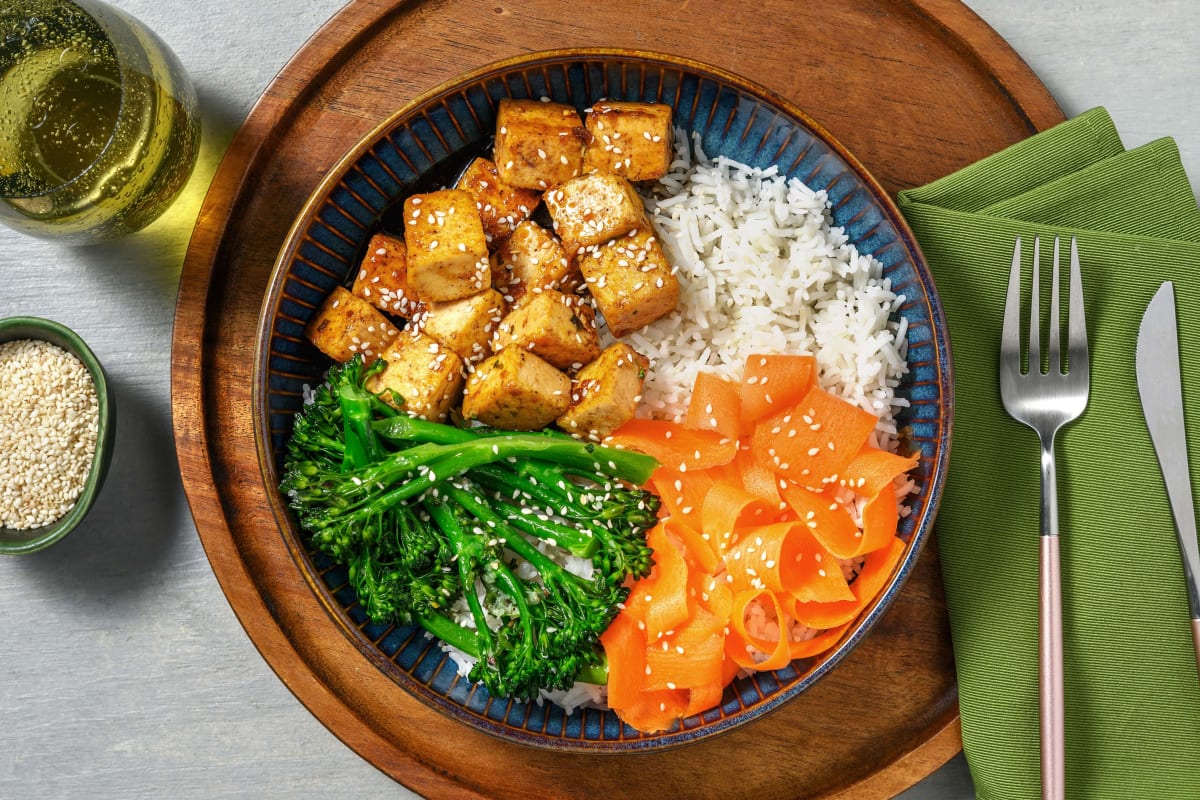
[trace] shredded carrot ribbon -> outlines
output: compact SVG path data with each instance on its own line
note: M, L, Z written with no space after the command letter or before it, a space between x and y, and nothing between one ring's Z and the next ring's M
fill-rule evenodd
M626 724L645 733L669 729L680 719L719 705L726 686L741 672L780 669L795 659L815 657L835 646L888 582L907 547L896 535L899 513L895 482L917 464L917 459L886 452L868 444L877 418L816 386L816 361L810 356L768 355L748 358L740 385L703 372L698 376L683 423L634 419L615 432L605 444L645 452L661 461L649 484L662 500L661 519L647 537L656 557L651 575L635 583L624 607L601 638L609 664L608 703ZM854 565L849 579L842 564Z

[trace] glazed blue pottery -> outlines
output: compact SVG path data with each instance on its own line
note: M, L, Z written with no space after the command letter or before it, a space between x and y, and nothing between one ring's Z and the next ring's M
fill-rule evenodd
M881 261L894 290L903 296L909 371L897 394L910 403L898 419L906 447L920 450L920 464L913 474L918 486L898 533L909 546L891 579L835 647L818 657L796 661L784 669L734 680L720 705L665 732L646 736L622 724L612 711L584 708L567 715L558 706L499 699L458 675L455 665L423 630L370 623L347 583L347 569L312 551L282 502L273 503L281 534L309 576L309 584L371 665L389 675L398 687L461 722L515 743L564 751L631 752L679 746L731 730L786 704L831 670L862 641L902 589L931 530L947 466L953 403L947 338L934 284L913 236L886 192L838 142L794 105L737 76L679 57L628 51L576 50L531 54L480 69L411 102L351 148L306 205L278 259L261 311L255 375L255 415L263 470L269 485L278 485L278 465L306 387L317 387L330 363L303 337L306 323L334 287L351 283L372 233L388 228L405 196L449 184L472 157L488 150L500 98L547 98L583 109L601 98L663 102L674 107L674 125L698 136L703 151L759 167L778 166L779 172L828 193L835 225L842 226L855 246Z

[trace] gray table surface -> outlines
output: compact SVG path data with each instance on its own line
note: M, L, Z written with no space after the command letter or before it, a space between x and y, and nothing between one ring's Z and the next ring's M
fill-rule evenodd
M0 231L0 316L33 314L59 320L82 334L105 364L116 390L119 417L116 453L106 488L84 526L55 548L30 556L0 559L0 798L42 798L415 796L369 765L328 732L286 689L256 651L232 612L206 560L182 491L173 442L169 385L172 317L182 260L201 200L226 144L270 80L318 26L340 7L342 0L115 0L115 4L145 21L171 45L194 78L202 100L204 139L200 163L183 198L151 228L120 242L81 250ZM1129 147L1169 134L1177 139L1190 175L1200 174L1200 16L1191 0L1095 1L971 0L967 4L1010 42L1043 80L1069 116L1105 104ZM905 800L958 800L974 796L967 763L961 755L901 796Z

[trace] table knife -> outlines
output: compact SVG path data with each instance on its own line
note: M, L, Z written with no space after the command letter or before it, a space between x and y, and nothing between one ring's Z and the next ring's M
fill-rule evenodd
M1184 420L1175 300L1173 282L1163 283L1147 307L1138 332L1136 352L1136 377L1143 411L1164 479L1181 552L1198 666L1200 669L1200 558L1188 460L1186 432Z

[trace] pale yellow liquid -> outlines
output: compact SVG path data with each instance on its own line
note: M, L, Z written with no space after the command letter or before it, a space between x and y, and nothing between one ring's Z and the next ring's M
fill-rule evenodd
M195 95L173 55L149 31L124 13L88 0L80 5L46 0L35 32L0 44L0 221L29 233L63 240L84 242L119 236L143 227L164 211L184 185L195 161L199 135Z

